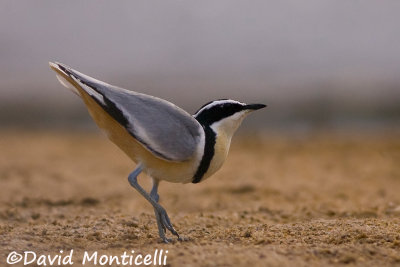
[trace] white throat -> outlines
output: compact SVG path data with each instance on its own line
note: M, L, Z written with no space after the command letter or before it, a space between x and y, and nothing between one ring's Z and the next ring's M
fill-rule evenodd
M226 135L226 137L230 139L236 131L241 124L244 118L248 115L249 111L246 110L238 112L231 116L223 119L210 125L210 126L214 131L217 135L217 136L222 134Z

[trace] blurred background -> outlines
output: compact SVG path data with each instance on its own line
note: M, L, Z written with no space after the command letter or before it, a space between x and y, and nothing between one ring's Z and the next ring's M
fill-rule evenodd
M53 128L90 129L95 127L81 101L61 86L48 66L48 61L59 61L91 76L115 85L166 99L193 113L203 104L213 99L230 98L242 101L268 104L269 108L250 117L241 129L267 129L271 131L304 132L317 129L369 131L395 129L400 123L400 1L328 1L314 0L304 1L161 1L154 1L30 1L0 1L0 128Z
M354 266L400 266L400 0L370 0L245 1L223 0L182 1L160 0L156 1L108 0L64 1L0 0L0 263L12 251L34 251L41 255L59 255L59 250L99 251L99 255L120 255L130 248L152 254L160 246L153 210L146 200L129 186L126 178L134 167L133 162L100 134L81 100L59 83L48 65L49 60L61 62L81 72L111 84L166 99L192 113L205 103L218 98L230 98L249 103L265 103L268 107L249 116L238 130L243 136L234 139L225 165L211 178L200 184L183 184L162 183L159 191L162 205L167 209L175 228L190 242L163 247L170 250L168 261L169 266L335 266L347 264ZM141 174L139 183L150 191L151 181Z

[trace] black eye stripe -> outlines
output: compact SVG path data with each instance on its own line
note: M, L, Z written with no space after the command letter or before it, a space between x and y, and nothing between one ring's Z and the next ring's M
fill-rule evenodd
M229 103L222 103L200 111L199 113L195 115L195 118L203 125L210 125L215 122L219 121L232 115L243 110L244 106L240 104L236 103L231 103L227 102Z

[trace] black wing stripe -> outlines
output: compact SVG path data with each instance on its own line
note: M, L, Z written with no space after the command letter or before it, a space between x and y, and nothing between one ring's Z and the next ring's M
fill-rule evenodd
M129 128L134 128L131 124L120 109L116 105L116 104L106 97L104 93L100 92L95 86L80 79L74 75L67 69L60 65L58 65L62 71L78 80L82 83L91 88L101 95L102 95L105 103L103 103L94 97L92 97L96 102L99 105L113 118L127 130L127 132L142 144L150 151L157 156L162 158L168 160L172 161L173 159L167 156L166 155L155 150L148 144L136 135L135 135L133 131L129 130Z

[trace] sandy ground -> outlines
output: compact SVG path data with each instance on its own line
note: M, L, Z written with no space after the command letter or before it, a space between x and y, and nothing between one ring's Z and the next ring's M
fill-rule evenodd
M159 241L152 207L128 184L127 176L135 165L102 135L91 133L78 134L2 132L0 138L0 265L6 265L6 257L12 251L33 251L38 255L66 255L72 248L74 266L80 265L84 252L112 255L135 251L133 255L153 253L155 249L168 250L166 263L170 266L304 266L339 265L373 266L400 265L400 135L334 135L318 134L301 137L267 136L238 137L234 140L228 160L222 169L204 183L188 185L160 183L161 204L166 208L176 229L188 241L163 244ZM142 176L139 181L149 188L148 177Z

